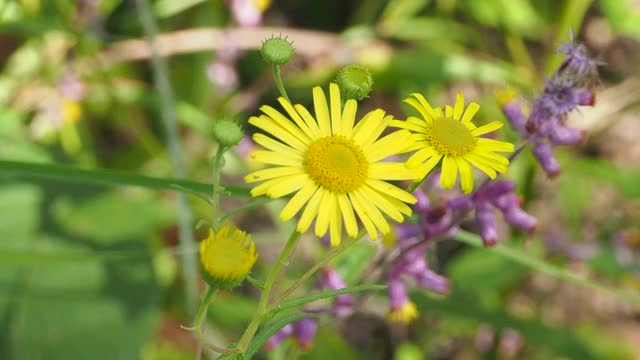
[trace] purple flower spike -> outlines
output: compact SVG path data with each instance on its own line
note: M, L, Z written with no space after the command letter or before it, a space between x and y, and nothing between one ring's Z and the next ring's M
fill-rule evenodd
M484 245L488 247L496 244L498 239L496 217L494 213L492 208L486 203L481 203L476 205L476 221L480 228L479 232L483 240Z
M516 100L512 100L502 105L502 110L514 130L516 130L521 136L525 136L526 132L526 128L527 120L522 112L520 104Z
M545 172L547 173L548 177L553 178L559 175L561 171L559 164L556 159L554 155L551 147L549 143L536 141L533 146L533 153Z
M398 278L391 278L388 282L388 288L389 304L392 310L399 309L406 305L409 301L407 294L406 288L403 282Z
M474 206L474 204L471 196L461 196L448 200L447 205L450 209L457 211L466 211L472 209Z
M448 279L434 272L427 268L426 270L420 273L415 275L414 277L420 287L429 290L442 294L448 294L450 291L450 284Z
M294 330L294 335L299 347L306 351L308 351L312 346L317 330L318 325L316 318L311 317L299 320L293 324Z
M566 127L560 124L558 120L554 118L549 121L548 134L549 140L553 143L557 145L574 145L579 143L584 140L585 136L584 131L578 129Z
M294 330L294 326L291 324L287 324L277 332L269 338L265 344L265 351L271 351L277 347L280 343L293 334Z
M538 220L524 211L518 206L514 206L506 209L503 212L504 219L511 225L519 229L530 233L535 231L538 225Z

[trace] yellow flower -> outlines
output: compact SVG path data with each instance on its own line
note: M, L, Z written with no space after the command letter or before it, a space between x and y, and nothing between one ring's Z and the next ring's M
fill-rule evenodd
M503 152L509 153L514 151L514 147L511 143L479 137L503 127L503 122L495 121L477 128L472 122L473 117L479 109L479 105L473 102L464 110L464 96L459 92L454 107L447 105L444 112L439 108L434 109L421 94L415 93L404 101L419 111L423 118L410 117L405 121L395 120L391 122L391 126L407 129L413 131L416 143L410 150L419 150L407 160L407 165L410 169L422 164L425 168L424 175L433 169L442 159L441 186L446 189L450 189L455 185L458 171L460 174L462 191L469 194L473 189L473 180L472 165L485 173L493 180L496 176L496 172L505 173L509 164L509 159L495 152Z
M62 117L64 123L75 123L81 118L82 114L82 109L80 103L76 101L65 100L62 105L61 113Z
M408 300L404 305L396 309L391 309L387 315L387 319L391 322L409 324L418 318L418 311L414 303Z
M250 236L243 231L236 229L225 223L217 233L212 229L209 230L209 236L200 243L200 252L201 268L203 276L210 285L219 288L230 288L236 286L244 279L251 269L258 257L255 250L255 245Z
M383 234L389 233L390 227L383 214L400 223L413 211L405 203L415 203L416 199L412 195L385 180L415 180L424 172L421 168L409 169L402 163L381 161L386 158L402 152L413 143L411 133L406 130L400 130L379 138L393 118L380 109L371 111L355 124L357 105L356 100L348 100L342 109L339 87L335 84L330 84L330 106L321 87L315 87L313 91L315 118L301 105L292 106L284 97L277 99L290 117L285 116L270 106L260 107L264 115L250 118L249 123L269 133L273 138L260 133L253 136L255 142L267 149L253 152L251 156L256 160L273 166L253 173L245 177L247 183L265 181L251 190L253 196L265 195L276 198L295 193L280 214L280 218L285 221L290 219L304 208L296 230L305 233L315 218L315 233L319 238L329 231L332 246L337 246L341 241L343 221L348 236L356 237L358 232L357 215L371 238L377 239L377 229Z

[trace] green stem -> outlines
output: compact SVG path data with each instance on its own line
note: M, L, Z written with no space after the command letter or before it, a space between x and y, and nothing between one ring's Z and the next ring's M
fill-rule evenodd
M151 60L155 87L161 98L162 102L161 116L166 134L169 153L173 163L174 175L178 178L186 178L186 173L178 131L175 101L168 75L168 69L164 60L159 54L156 42L157 26L152 14L150 5L147 0L137 0L138 12L141 24L147 36L152 55ZM186 197L182 192L177 195L179 243L186 251L182 252L181 261L185 279L185 294L188 312L192 315L195 311L197 304L197 285L198 275L196 269L196 253L192 226L193 216Z
M420 180L411 184L405 191L411 194L423 183L431 172L430 172L426 175Z
M295 247L300 236L300 234L294 229L273 267L270 271L265 282L264 288L261 294L256 312L254 316L238 343L237 348L240 351L244 353L247 349L265 315L266 314L270 295L278 275L283 266L287 263L289 256Z
M220 183L221 170L223 165L223 157L225 150L223 146L219 144L216 153L213 163L212 195L212 199L211 203L212 209L212 226L217 230L220 222L222 218L219 213L220 194L222 190Z
M203 335L202 328L204 321L206 318L207 310L214 298L217 293L217 289L212 287L208 287L201 299L200 304L194 319L194 323L192 327L182 327L185 329L193 331L196 338L199 344L208 347L217 352L222 353L232 353L237 352L233 349L227 349L210 344L206 343ZM201 349L200 345L198 349Z
M551 44L554 48L557 47L560 40L566 37L572 29L579 31L587 11L593 2L593 0L567 0L561 14L560 20L554 33L553 40ZM550 52L545 65L545 74L552 74L560 64L563 58L563 55Z
M338 256L353 245L364 236L364 232L360 232L355 238L349 239L342 243L341 245L325 255L325 257L320 260L311 268L306 272L287 289L282 293L274 303L278 304L285 300L287 296L288 296L299 287L307 280L312 276L321 268Z
M280 93L287 101L291 102L286 92L281 76L281 70L279 65L273 65L274 75L276 85Z

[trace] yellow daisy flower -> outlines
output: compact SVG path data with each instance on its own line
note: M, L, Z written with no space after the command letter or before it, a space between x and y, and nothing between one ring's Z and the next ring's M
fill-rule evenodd
M435 167L442 158L441 186L446 189L453 188L456 182L458 172L460 172L461 186L464 193L470 193L473 189L473 180L472 165L485 173L493 180L496 176L496 172L505 173L509 164L509 159L495 152L503 152L510 153L514 151L514 147L511 143L479 137L502 127L504 123L497 121L478 127L472 123L472 119L479 109L479 105L472 101L465 110L463 94L458 93L455 107L445 106L444 112L439 108L433 108L421 94L415 93L404 101L416 109L422 115L422 119L415 117L409 117L406 121L392 120L391 126L407 129L413 131L416 142L410 150L418 150L408 160L406 164L410 169L420 165L424 166L424 176Z
M266 195L275 199L295 192L279 216L284 221L289 220L304 208L297 226L297 232L306 232L315 218L315 235L321 237L329 231L332 246L337 246L341 241L343 221L348 236L356 237L358 232L357 215L370 237L377 240L377 230L384 234L389 233L390 227L383 213L399 223L413 211L405 203L413 204L417 201L412 195L385 181L390 180L415 180L425 172L420 168L410 169L398 162L382 162L385 158L405 151L413 142L411 133L405 129L380 137L393 118L380 109L369 112L356 124L357 101L349 99L342 109L339 87L331 83L329 105L322 89L318 86L313 89L315 119L304 106L298 104L293 106L284 98L278 99L289 118L270 106L261 106L262 115L250 118L249 123L267 132L271 137L256 132L253 137L255 142L267 149L253 152L251 158L273 166L250 174L244 178L247 183L264 182L252 189L251 194L255 196Z
M247 275L257 260L257 256L255 248L255 243L251 240L251 236L240 230L235 228L228 224L224 224L216 233L213 229L209 229L209 236L200 243L200 254L201 270L203 277L212 287L228 289L240 284Z

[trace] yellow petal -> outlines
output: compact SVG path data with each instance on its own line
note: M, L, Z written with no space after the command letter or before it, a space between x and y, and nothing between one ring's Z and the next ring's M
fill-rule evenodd
M364 152L371 163L378 161L399 153L404 149L413 144L411 134L408 130L399 130L381 138L368 147L364 148Z
M471 103L470 103L463 115L462 118L461 122L465 123L471 121L473 117L478 111L480 107L477 103L473 102Z
M443 162L441 176L440 181L441 179L441 187L445 189L451 189L455 184L457 177L457 165L454 157L450 156L445 156Z
M355 190L353 193L358 199L365 212L382 234L388 234L390 231L390 227L387 221L377 208L365 195L362 191L362 189ZM377 235L376 237L373 239L377 239Z
M313 93L314 107L317 121L319 126L320 134L322 136L331 136L331 124L328 106L327 101L325 95L323 91L320 87L313 87Z
M258 150L253 152L249 155L253 160L264 163L268 164L290 166L302 166L303 159L301 155L297 155L293 156L289 155L283 155L282 153L260 150Z
M341 212L338 204L336 199L333 204L333 208L331 210L331 214L329 226L330 230L330 242L332 247L335 247L339 245L341 241L342 231L342 221ZM331 195L335 198L337 196L334 194Z
M371 239L377 239L377 231L372 221L369 217L365 211L358 198L352 193L348 193L350 201L353 206L353 208L360 219L367 232Z
M311 139L315 139L318 135L317 131L313 131L308 125L301 117L289 101L282 97L279 97L278 100L282 107L283 107L290 117L303 132Z
M301 167L282 166L284 167L275 167L256 171L244 177L244 181L249 183L267 180L274 178L279 177L304 173L304 169Z
M460 177L461 187L464 193L467 194L472 193L474 184L473 172L471 167L469 163L461 157L457 157L456 160L460 173Z
M300 190L307 182L311 181L307 174L298 174L278 178L279 183L273 186L267 190L267 196L272 198L276 198L284 196L296 191Z
M341 134L348 137L352 134L355 121L355 118L357 110L357 102L353 99L349 99L346 103L344 110L342 114L342 121L340 133Z
M332 128L332 134L336 135L341 133L341 123L342 119L341 110L342 105L341 100L340 91L338 85L332 82L329 87L330 89L331 124Z
M437 154L436 150L429 146L424 148L423 148L415 153L410 157L406 163L406 166L410 168L414 168L421 164L426 160L432 157Z
M285 156L301 156L302 152L301 151L288 146L265 135L261 133L255 133L253 136L253 140L258 144L266 148L266 149L281 153Z
M371 164L369 168L369 177L374 179L385 180L416 180L422 176L422 170L420 167L413 169L407 168L404 163L380 162Z
M295 126L291 120L287 118L281 113L274 108L268 105L264 105L259 109L263 112L270 118L274 120L276 123L303 143L307 145L310 144L311 140L309 136L302 131L299 127Z
M355 238L358 232L358 228L352 206L346 194L338 194L337 198L341 213L344 220L345 226L347 233L350 237Z
M279 125L272 119L266 116L262 115L259 117L252 117L249 119L249 123L263 130L272 135L277 139L281 140L284 143L300 151L304 152L307 147L303 142L286 130Z
M412 96L414 96L426 110L429 117L425 117L425 120L429 118L434 119L438 117L437 113L425 98L422 94L417 93L413 93Z
M503 126L503 123L499 121L494 121L490 123L479 127L472 130L471 133L474 136L478 136L495 131L499 129Z
M402 189L390 183L374 179L367 179L366 184L377 191L381 193L390 195L390 196L411 204L416 204L417 200L413 195Z
M477 141L478 146L491 151L504 152L514 152L514 144L506 142L492 139L484 138L478 138L478 143Z
M305 107L297 103L294 107L296 111L300 114L305 123L313 134L313 140L321 136L320 131L317 122Z
M496 177L496 172L480 158L472 153L471 153L464 155L463 158L468 161L474 166L488 175L491 179L495 179Z
M453 110L453 118L460 121L462 113L464 109L464 97L462 93L458 92L456 101L455 106Z
M329 191L325 191L319 205L319 210L315 225L315 235L320 238L326 234L330 219L332 209L334 209L336 205L335 202L335 197L333 193Z
M381 125L384 117L384 110L378 109L373 111L366 114L358 123L353 130L353 140L364 147L369 138L373 136L373 135Z
M318 188L318 186L312 181L307 181L304 185L291 199L283 209L280 215L280 219L283 221L287 221L297 214L307 201L311 198Z
M314 194L309 201L306 206L298 223L297 227L297 231L302 233L306 231L310 226L313 220L316 216L318 214L320 202L323 196L326 191L320 187Z
M362 186L360 190L365 198L369 200L369 202L373 204L394 220L400 223L404 221L404 217L400 211L390 202L379 194L379 193L367 186Z

